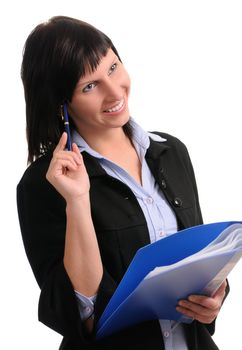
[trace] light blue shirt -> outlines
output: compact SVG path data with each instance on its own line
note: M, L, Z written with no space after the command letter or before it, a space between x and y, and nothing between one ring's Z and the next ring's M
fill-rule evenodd
M145 131L131 118L130 121L133 131L132 141L139 157L142 166L141 170L142 182L142 186L122 168L90 148L83 138L74 130L72 134L72 141L77 144L81 152L85 151L96 158L107 173L113 177L118 179L127 185L132 190L136 197L139 204L142 209L146 219L151 243L177 232L177 223L176 218L171 208L167 202L162 192L156 183L154 178L146 162L145 157L146 152L150 144L150 138L160 142L165 142L166 140L157 135L152 134ZM163 336L165 346L165 350L188 350L183 329L181 325L175 321L165 320L159 320ZM76 292L81 319L85 320L93 313L96 296L88 298Z

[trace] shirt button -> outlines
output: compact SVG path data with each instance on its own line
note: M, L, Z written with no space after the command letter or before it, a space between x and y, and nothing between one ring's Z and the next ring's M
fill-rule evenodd
M163 334L165 338L168 338L170 335L171 334L167 331L166 330Z
M148 204L152 204L153 203L153 199L150 197L149 196L146 200L147 205Z
M166 236L165 235L163 231L162 231L159 232L160 237Z
M87 306L86 308L85 306L85 311L89 313L91 310L91 308Z
M164 189L167 187L166 182L163 178L161 182L161 187Z
M177 197L173 199L173 205L176 207L181 207L182 205L182 200L179 198Z

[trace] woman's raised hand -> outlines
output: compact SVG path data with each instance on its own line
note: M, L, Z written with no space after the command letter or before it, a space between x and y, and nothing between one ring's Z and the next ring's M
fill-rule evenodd
M47 180L52 184L61 195L65 198L66 202L70 202L82 199L82 197L89 193L90 185L89 179L83 160L82 156L76 144L72 144L72 151L66 151L65 148L67 140L67 135L64 131L53 153L53 157L50 163L46 176Z

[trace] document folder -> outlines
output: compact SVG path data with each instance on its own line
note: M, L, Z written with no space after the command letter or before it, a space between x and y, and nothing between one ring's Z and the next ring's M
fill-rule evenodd
M135 324L148 320L159 319L165 319L188 323L192 320L175 311L179 299L184 299L193 294L213 295L241 257L242 253L242 221L231 221L201 225L185 229L165 238L141 248L137 251L129 267L103 313L97 325L97 339L104 337Z

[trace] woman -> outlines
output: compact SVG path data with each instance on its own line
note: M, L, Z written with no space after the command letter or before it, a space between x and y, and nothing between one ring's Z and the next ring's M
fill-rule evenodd
M136 251L141 247L184 228L200 224L202 220L193 170L186 148L180 141L169 135L161 133L146 133L130 116L128 106L130 83L129 77L111 40L105 34L88 24L68 17L55 17L37 26L26 40L22 66L22 78L25 90L28 144L30 165L18 185L18 208L21 229L26 252L41 291L39 306L39 320L64 336L60 349L112 349L116 346L127 349L207 349L218 349L211 337L214 331L214 324L225 295L226 281L212 298L201 296L192 296L187 300L180 301L176 310L195 319L190 325L183 325L167 320L148 321L134 326L99 341L95 340L96 324L125 272ZM65 102L70 116L73 143L71 152L66 150L67 136L63 129L62 111Z

